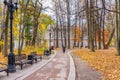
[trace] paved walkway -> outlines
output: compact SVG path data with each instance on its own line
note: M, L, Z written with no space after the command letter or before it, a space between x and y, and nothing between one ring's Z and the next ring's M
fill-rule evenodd
M49 56L50 59L47 58L49 57L47 57L41 61L40 61L36 63L31 66L32 65L26 65L26 67L24 66L23 70L20 70L18 66L17 71L18 72L12 73L10 73L9 76L8 75L7 77L5 72L1 73L0 74L0 80L75 80L75 70L74 63L72 58L69 54L67 50L66 53L63 53L63 52L59 50L55 52L57 53Z
M10 73L9 76L8 75L7 77L5 72L0 72L0 80L22 80L26 77L33 73L39 69L43 68L44 66L53 60L56 55L57 54L53 54L48 57L43 57L43 59L38 62L33 64L31 67L31 65L27 65L27 63L22 70L21 70L19 66L17 66L17 71L14 73ZM33 78L33 80L34 80L34 79Z
M23 80L67 80L70 68L69 55L68 57L67 53L63 53L60 51L55 52L57 53L56 57L49 63L45 66L43 68L39 69L35 72L30 75Z
M75 76L76 78L76 80L102 80L101 73L89 67L88 63L84 61L76 56L73 55L73 57L75 61L76 69L75 69L73 60L69 53L70 53L70 51L66 51L66 53L61 52L63 51L58 50L55 55L52 55L48 57L51 59L43 59L43 60L38 62L32 65L33 66L29 65L23 68L23 70L17 69L17 72L15 73L10 73L10 75L8 76L6 76L6 73L0 73L0 80L75 80ZM76 71L76 75L75 73Z

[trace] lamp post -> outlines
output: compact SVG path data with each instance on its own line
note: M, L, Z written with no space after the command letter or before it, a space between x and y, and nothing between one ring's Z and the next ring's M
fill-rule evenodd
M15 56L13 52L12 38L13 37L12 32L12 27L13 23L12 25L13 21L13 15L14 11L18 9L17 4L18 6L18 0L9 0L11 1L7 0L4 0L5 7L6 6L7 6L10 13L10 52L8 56L8 66L9 72L15 72L16 71L15 64Z

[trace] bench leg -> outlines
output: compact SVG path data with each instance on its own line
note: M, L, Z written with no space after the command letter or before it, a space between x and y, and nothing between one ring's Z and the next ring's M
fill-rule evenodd
M33 61L31 61L31 66L33 63Z
M9 76L9 70L8 69L6 70L7 76Z
M23 64L20 65L22 71L23 68Z
M42 61L42 56L40 58Z
M31 65L34 63L34 60L32 60Z
M37 59L35 59L35 63L37 63Z

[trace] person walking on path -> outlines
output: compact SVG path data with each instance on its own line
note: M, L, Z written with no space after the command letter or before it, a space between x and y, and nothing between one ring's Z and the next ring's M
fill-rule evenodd
M63 50L63 53L65 53L66 48L63 44L62 46Z

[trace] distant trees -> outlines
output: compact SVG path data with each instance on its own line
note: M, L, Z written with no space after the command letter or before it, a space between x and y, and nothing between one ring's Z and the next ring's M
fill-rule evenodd
M71 14L70 16L71 12L71 9L70 11L71 4L70 6L71 0L52 0L54 4L54 8L56 9L53 10L55 14L56 18L56 47L59 47L58 38L58 34L59 30L58 32L59 27L61 27L61 38L62 44L61 44L62 46L64 40L64 44L69 48L70 48L70 34L71 30L70 32L71 28L70 30L71 23L71 19L70 21L71 17L70 18Z
M79 43L77 45L80 46L80 42L82 44L82 48L83 46L84 39L86 36L88 40L88 47L91 51L95 51L97 49L107 49L111 42L114 38L115 36L115 43L117 51L117 54L120 55L120 24L119 26L120 20L120 1L118 0L71 0L52 0L53 8L51 9L54 13L55 23L56 21L55 26L53 30L55 35L55 41L56 47L61 47L59 46L64 45L68 48L70 48L76 45L75 43ZM41 14L41 12L43 9L43 4L41 0L31 0L23 1L25 0L20 0L20 7L19 9L16 18L19 20L15 20L14 27L19 25L19 27L17 28L19 31L18 37L19 43L18 53L20 54L22 50L24 41L30 45L35 46L39 42L38 40L40 39L38 35L42 35L42 32L44 32L41 27L43 27L43 24L45 24L44 26L45 28L43 29L46 29L46 26L52 23L54 23L51 17L43 14ZM8 27L9 25L9 12L7 8L8 7L4 7L4 15L1 16L5 18L2 18L0 19L2 27L1 28L1 34L0 41L4 40L7 43L4 43L4 52L6 56L9 43L9 37L8 33L9 29ZM61 39L62 44L59 44L59 39ZM74 31L71 29L73 29L72 25L75 24L74 29ZM70 34L72 33L72 30L74 33L74 35ZM0 13L2 9L0 7ZM70 39L73 38L73 41ZM79 33L77 32L81 32L81 34ZM2 23L3 21L4 25ZM78 25L79 27L79 28L77 27ZM80 34L78 35L75 34ZM15 34L14 37L16 36ZM27 39L26 41L24 40ZM59 35L60 33L60 37ZM80 40L81 37L81 41Z
M48 25L54 23L54 22L50 16L43 14L41 14L42 9L43 11L43 6L41 5L43 5L40 0L34 0L36 1L30 0L32 1L28 0L26 1L22 1L20 2L21 6L21 14L20 12L21 16L21 18L20 22L21 20L20 29L22 29L18 32L20 32L19 35L19 45L18 52L20 55L23 47L24 40L26 43L29 43L29 46L35 46L33 47L39 46L39 43L41 43L39 39L41 39L40 36L40 35L44 35L42 34L46 32L43 30L46 30ZM30 41L27 41L28 40Z
M59 23L60 21L65 22L66 27L67 29L68 35L68 47L69 49L71 45L70 44L71 42L69 40L71 35L69 33L71 32L71 28L73 24L79 25L79 26L83 27L82 30L82 37L86 36L88 37L88 49L89 47L91 51L95 51L95 49L107 49L109 46L111 42L114 38L114 33L116 33L116 40L115 38L116 44L117 54L120 54L119 47L120 49L119 34L120 34L119 27L120 11L119 0L113 0L109 1L103 0L58 0L53 0L56 6L55 9L57 12L56 17L60 16L59 17L59 18L56 18L58 25L56 26L61 26ZM60 15L64 15L64 19L62 19L58 20L62 17ZM76 35L74 35L74 44L72 45L75 45L75 39ZM107 35L106 37L106 33L107 31ZM86 30L87 28L87 31L84 31ZM87 32L87 35L85 33ZM81 37L80 35L79 37Z
M73 40L74 42L73 47L79 47L79 43L82 42L82 38L79 37L82 36L82 29L78 27L80 26L75 25L74 24L72 28Z

